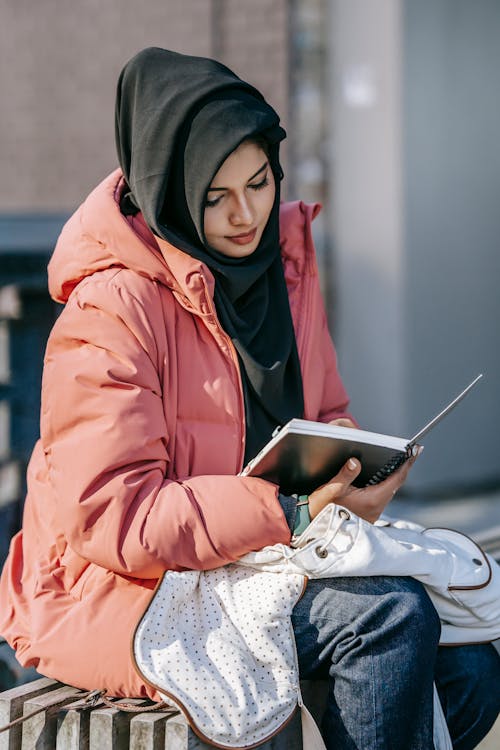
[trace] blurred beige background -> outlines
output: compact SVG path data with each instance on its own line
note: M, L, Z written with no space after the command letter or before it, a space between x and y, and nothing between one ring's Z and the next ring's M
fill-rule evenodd
M58 0L0 0L0 87L2 102L0 125L3 176L0 187L0 211L32 210L37 211L72 210L102 177L116 166L113 125L114 99L117 78L124 63L144 46L162 46L186 53L219 57L262 89L280 112L287 112L288 88L288 3L284 0L254 0L250 3L212 0L151 0L139 5L131 0L87 0L75 3L63 3Z
M281 115L288 136L283 152L286 198L322 201L324 209L314 224L320 271L330 321L354 413L368 430L411 436L481 370L486 374L482 384L426 441L426 452L411 475L407 490L428 497L500 488L497 428L500 421L500 352L498 333L500 314L500 151L498 147L500 42L500 3L496 0L199 0L149 0L141 5L127 0L64 2L57 0L0 0L0 481L11 489L0 492L0 504L22 495L23 467L37 433L37 402L43 345L54 313L46 297L45 265L62 223L92 189L116 165L113 115L116 81L123 64L143 46L157 45L188 53L216 56L260 89Z

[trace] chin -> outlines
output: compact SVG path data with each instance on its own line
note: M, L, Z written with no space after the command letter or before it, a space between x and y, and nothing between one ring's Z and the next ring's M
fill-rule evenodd
M230 241L226 240L210 242L209 238L207 238L208 244L219 253L228 257L239 258L247 257L254 253L258 246L261 238L259 234L259 237L254 239L253 242L246 245L239 245Z
M258 244L251 243L253 244L249 246L238 246L227 248L220 250L221 253L229 257L238 258L242 258L247 257L253 254L257 248Z

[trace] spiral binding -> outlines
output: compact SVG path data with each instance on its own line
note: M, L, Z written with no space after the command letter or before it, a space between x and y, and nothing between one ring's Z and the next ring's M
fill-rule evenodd
M379 483L385 479L402 465L411 455L411 447L408 445L404 454L396 454L389 459L383 467L382 467L371 477L366 486L374 485Z

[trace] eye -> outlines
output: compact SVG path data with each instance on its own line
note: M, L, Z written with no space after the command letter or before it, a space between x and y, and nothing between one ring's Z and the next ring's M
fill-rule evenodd
M207 196L205 199L205 204L204 202L205 207L214 207L219 204L222 198L222 195L217 196L219 197L213 199L209 199Z
M257 183L250 184L247 186L253 190L257 191L262 189L269 185L269 180L267 174L266 175L261 181Z

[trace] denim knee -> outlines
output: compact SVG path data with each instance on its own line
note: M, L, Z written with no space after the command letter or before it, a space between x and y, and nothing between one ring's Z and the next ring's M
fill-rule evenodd
M292 620L295 632L301 678L329 678L329 697L322 726L327 746L338 748L428 748L432 747L433 683L440 628L438 616L423 586L412 578L382 576L339 578L310 581L303 596L294 609Z
M312 675L328 658L337 663L349 654L354 657L366 648L374 652L381 650L385 653L399 654L402 660L416 661L423 656L432 671L440 634L440 622L434 607L423 586L417 580L407 577L374 576L354 578L349 577L309 581L304 596L297 604L292 615L301 669L305 675Z
M413 578L403 578L400 585L394 593L397 598L397 605L395 609L401 619L401 626L411 634L412 641L416 649L425 646L437 650L441 631L441 625L438 614L423 584Z

